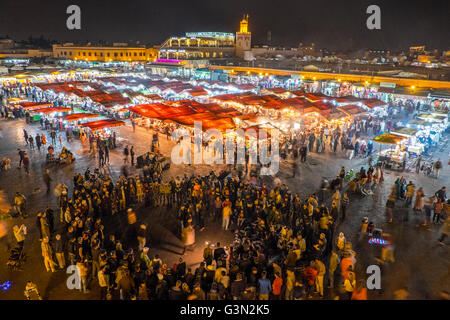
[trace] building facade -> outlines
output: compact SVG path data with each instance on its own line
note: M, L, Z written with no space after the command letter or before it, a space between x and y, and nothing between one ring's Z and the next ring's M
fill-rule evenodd
M171 37L164 42L159 49L158 57L161 59L179 59L183 60L198 59L208 59L232 57L234 55L235 47L234 36L232 33L216 32L191 32L182 37Z
M53 45L53 56L54 58L84 61L97 61L101 62L124 61L154 61L157 57L157 50L153 48L140 47L116 46L102 47L104 46L75 46L72 44L67 44L63 45Z

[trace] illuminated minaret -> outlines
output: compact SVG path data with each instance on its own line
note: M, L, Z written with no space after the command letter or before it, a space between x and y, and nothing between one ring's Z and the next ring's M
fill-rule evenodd
M236 32L236 56L241 57L239 58L244 58L244 52L246 51L250 51L251 49L251 32L249 32L248 25L248 14L243 16L243 18L240 23L240 28L239 32Z

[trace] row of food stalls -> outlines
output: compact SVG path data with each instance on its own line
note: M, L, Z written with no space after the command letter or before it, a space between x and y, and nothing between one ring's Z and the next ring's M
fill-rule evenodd
M443 133L448 130L449 118L449 113L445 111L434 111L432 112L419 114L412 120L392 130L388 133L384 133L374 138L373 141L382 144L390 145L389 147L378 152L378 163L383 163L386 167L394 169L404 169L413 164L418 155L429 155L431 148L438 146L441 140Z
M112 119L108 119L96 113L86 112L77 108L59 106L55 106L54 103L46 102L31 102L16 98L11 98L11 102L29 113L31 122L39 122L45 119L54 124L53 128L61 130L68 130L73 133L75 138L80 138L82 132L88 128L97 135L104 137L111 134L109 128L118 126L125 125L125 122ZM99 120L91 121L92 118L99 118Z

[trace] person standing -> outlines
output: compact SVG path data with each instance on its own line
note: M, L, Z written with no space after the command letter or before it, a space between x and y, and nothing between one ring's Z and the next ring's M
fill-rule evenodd
M123 156L124 162L125 165L126 163L127 165L128 161L129 150L127 145L124 149L123 153L124 157Z
M56 133L53 129L50 134L51 138L52 144L56 146Z
M108 164L109 164L109 149L108 145L105 145L104 150L104 160L105 158L104 162Z
M328 270L329 272L328 276L329 280L329 288L334 288L334 275L338 265L339 265L340 261L339 257L335 250L334 249L331 251L331 255L330 257Z
M134 148L132 145L130 151L131 161L131 165L134 166L134 157L135 155Z
M224 230L228 230L229 223L232 209L231 208L231 204L230 204L223 206L222 215L222 227Z
M21 248L23 248L25 239L26 238L27 230L26 226L23 223L20 227L16 225L13 228L14 235L18 245Z
M28 139L29 143L29 145L30 149L34 150L32 149L34 149L34 140L32 135L29 135Z
M64 269L65 267L64 245L64 243L60 234L57 234L55 238L55 253L58 263L60 269Z
M346 210L349 204L349 199L347 193L344 193L344 194L341 201L341 207L342 217L342 221L344 221L346 216Z
M413 208L416 213L421 213L424 207L424 201L423 199L425 195L421 186L417 191L416 194L415 202Z
M56 263L53 260L53 250L49 242L49 240L48 236L46 236L41 243L42 257L43 255L44 260L44 264L47 271L48 273L51 269L51 272L55 272L55 267Z
M259 300L269 300L269 294L271 290L272 292L272 287L269 279L267 279L267 276L266 271L263 271L261 275L261 277L258 282L259 292Z
M439 199L438 197L437 202L434 203L433 212L434 210L433 219L433 223L437 224L440 222L441 214L443 210L444 207L442 201L440 197Z
M39 152L40 152L40 148L42 144L41 142L41 138L39 134L37 133L35 137L36 146L37 146Z
M320 259L315 259L315 267L318 271L315 281L316 287L316 291L319 293L320 297L323 297L323 284L324 276L326 272L326 270L325 266L322 261L318 260Z
M285 300L293 300L294 298L294 290L296 279L294 271L288 269L286 272L286 281L285 296Z
M272 284L272 292L274 300L280 300L281 295L281 291L283 283L283 280L278 272L275 273L275 278Z

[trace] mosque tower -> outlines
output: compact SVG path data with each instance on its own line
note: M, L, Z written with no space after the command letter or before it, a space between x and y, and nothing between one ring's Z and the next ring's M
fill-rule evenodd
M240 23L240 27L239 32L236 32L236 56L242 58L244 58L244 52L246 51L250 51L251 49L251 32L249 32L248 25L248 21L249 17L247 13L243 18Z

